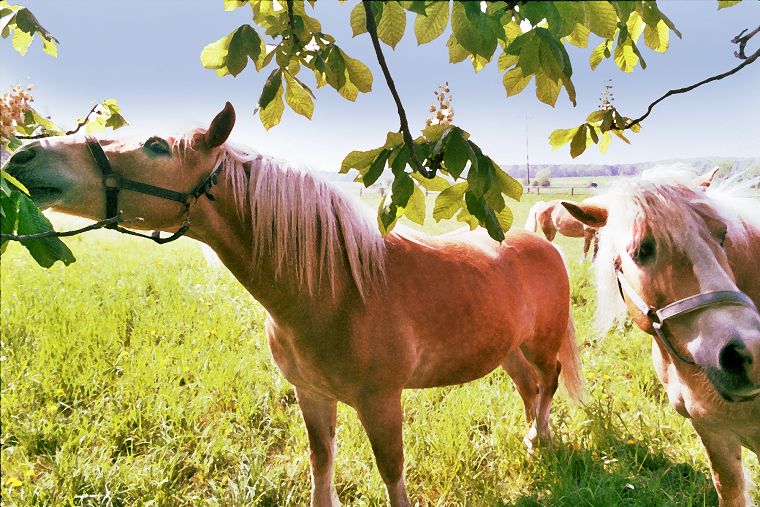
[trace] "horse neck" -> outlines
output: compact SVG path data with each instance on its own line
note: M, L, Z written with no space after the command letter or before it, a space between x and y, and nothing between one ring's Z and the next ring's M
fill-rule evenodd
M192 223L188 235L210 246L237 279L265 308L277 323L297 327L303 326L312 327L318 322L328 321L342 306L338 303L351 295L352 287L347 269L336 269L334 285L323 276L310 293L298 279L297 275L286 268L277 272L277 255L260 254L254 259L253 232L250 208L242 210L236 205L233 186L229 179L223 178L212 190L215 200L200 199L192 209Z

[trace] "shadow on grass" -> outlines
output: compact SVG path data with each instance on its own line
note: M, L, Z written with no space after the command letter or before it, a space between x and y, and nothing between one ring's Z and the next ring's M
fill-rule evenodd
M536 474L529 493L513 502L496 501L489 504L504 507L565 506L718 506L718 499L709 475L687 463L676 463L661 452L655 451L640 443L628 443L621 440L613 441L615 443L604 450L577 450L565 445L559 446L553 451L546 451L533 458L532 468Z

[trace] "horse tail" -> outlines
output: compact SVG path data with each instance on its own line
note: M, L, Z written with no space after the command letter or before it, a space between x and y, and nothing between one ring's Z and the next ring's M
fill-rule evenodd
M545 205L545 201L538 201L530 208L527 219L525 225L525 230L532 232L537 232L537 225L538 225L536 217L541 208Z
M581 365L578 347L576 341L576 332L571 314L568 319L567 330L558 352L558 360L561 366L561 378L571 399L577 401L583 401L587 394L581 376Z

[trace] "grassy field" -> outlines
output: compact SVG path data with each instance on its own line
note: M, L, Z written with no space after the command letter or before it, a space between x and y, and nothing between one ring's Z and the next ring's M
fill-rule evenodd
M37 267L16 244L2 257L1 422L2 505L307 505L309 492L307 440L292 387L282 378L270 357L263 330L264 311L225 270L208 267L197 244L185 239L163 247L103 230L67 241L79 260L68 268L59 265L48 271ZM601 339L593 334L594 290L590 267L580 262L580 240L560 241L571 266L573 307L591 402L573 406L558 396L552 419L558 446L527 457L521 439L525 431L522 404L508 377L501 370L465 386L405 392L406 474L410 496L417 505L530 506L542 505L601 506L718 505L701 446L689 423L671 409L651 367L649 338L628 325ZM351 408L339 407L336 483L341 500L348 505L384 505L385 493L364 432ZM521 226L534 195L515 206L516 224ZM748 460L755 482L760 484L760 469L754 456ZM453 227L447 223L430 228L437 231Z

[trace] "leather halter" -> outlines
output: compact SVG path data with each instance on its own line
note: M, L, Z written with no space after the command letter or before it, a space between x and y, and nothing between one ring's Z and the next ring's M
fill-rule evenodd
M745 293L738 291L710 291L687 297L676 301L658 309L647 304L624 277L619 258L615 261L614 267L620 293L624 300L626 296L647 318L650 322L662 344L673 357L689 365L696 365L696 361L684 356L675 349L666 326L666 321L692 312L702 310L710 306L723 305L741 305L757 311L753 302Z
M168 237L162 239L157 230L151 235L142 234L122 227L116 223L109 224L106 228L116 230L122 233L150 239L159 244L164 244L176 240L185 234L190 228L189 216L191 204L204 195L211 200L215 200L210 191L211 187L217 182L218 176L223 168L222 162L189 193L178 192L149 184L124 178L115 173L102 147L96 138L90 136L86 137L86 144L94 160L102 173L106 197L106 219L118 218L118 195L121 190L127 190L178 202L183 205L186 213L185 218L180 228Z

